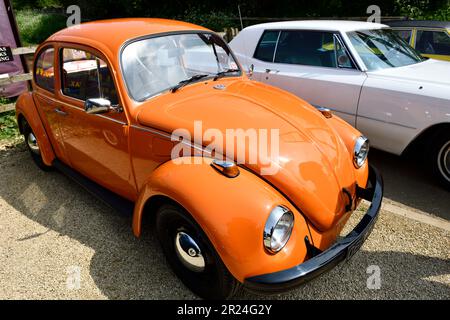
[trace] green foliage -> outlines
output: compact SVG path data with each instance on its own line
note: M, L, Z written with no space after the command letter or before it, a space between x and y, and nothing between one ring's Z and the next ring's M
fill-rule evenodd
M14 138L19 136L19 132L16 121L15 116L15 112L13 111L8 111L10 112L2 113L0 115L0 140Z
M200 25L215 31L222 31L223 29L232 25L232 16L224 12L219 11L206 13L201 12L197 9L190 9L192 10L187 10L181 15L176 18L176 19Z
M24 10L16 11L16 18L23 46L24 45L39 44L55 32L66 27L66 17L60 14L46 13L41 13L35 10L25 9Z
M15 118L15 112L13 111L8 111L10 112L0 113L0 140L5 139L10 139L19 136L19 133ZM0 105L4 104L8 104L14 102L14 99L11 99L0 97Z
M450 21L450 0L395 0L396 4L395 7L399 14L418 20L433 20Z

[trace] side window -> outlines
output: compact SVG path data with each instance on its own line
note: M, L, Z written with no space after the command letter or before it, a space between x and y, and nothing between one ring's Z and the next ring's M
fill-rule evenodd
M416 40L416 48L420 53L427 54L450 55L450 36L447 32L443 31L430 31L418 30Z
M65 95L84 101L90 98L104 98L110 100L113 105L118 104L117 94L111 74L106 62L90 53L86 51L74 49L64 48L61 52L62 73L61 77L62 85L62 90Z
M326 67L336 67L336 59L333 33L328 32L306 31L282 31L280 36L275 55L275 62L282 63Z
M254 58L264 61L271 62L273 62L273 58L276 45L280 31L265 31L262 36L255 51Z
M394 29L393 31L401 38L406 42L409 44L411 39L412 31L413 30L399 29Z
M34 73L35 71L35 83L39 86L49 91L54 92L54 48L49 48L42 51L39 55L36 61L35 68Z

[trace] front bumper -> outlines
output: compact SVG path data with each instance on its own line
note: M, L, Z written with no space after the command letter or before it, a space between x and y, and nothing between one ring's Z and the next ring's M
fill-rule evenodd
M342 261L350 259L360 248L371 232L376 222L381 205L383 194L383 183L381 175L374 167L370 166L369 173L369 183L366 189L357 188L357 196L371 202L370 207L362 219L354 229L344 238L339 240L328 249L308 260L303 263L289 269L268 274L258 275L245 279L244 286L251 290L257 291L278 292L285 291L309 281L318 276L330 270Z

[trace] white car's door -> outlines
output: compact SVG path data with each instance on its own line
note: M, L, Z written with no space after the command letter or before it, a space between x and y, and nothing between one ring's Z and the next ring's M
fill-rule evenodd
M356 125L356 118L358 102L362 86L367 77L365 73L358 70L338 36L330 32L295 30L269 30L264 32L258 44L254 55L249 61L253 66L254 72L253 79L277 86L293 93L316 107L324 107L334 110L336 114L354 126Z

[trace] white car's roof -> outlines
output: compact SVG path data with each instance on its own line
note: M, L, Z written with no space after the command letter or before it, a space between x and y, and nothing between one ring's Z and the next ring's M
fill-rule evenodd
M388 28L389 26L383 24L364 22L359 21L337 20L301 20L299 21L292 21L276 22L259 24L247 27L246 29L293 29L316 30L321 30L334 31L347 32L361 30L375 29Z

